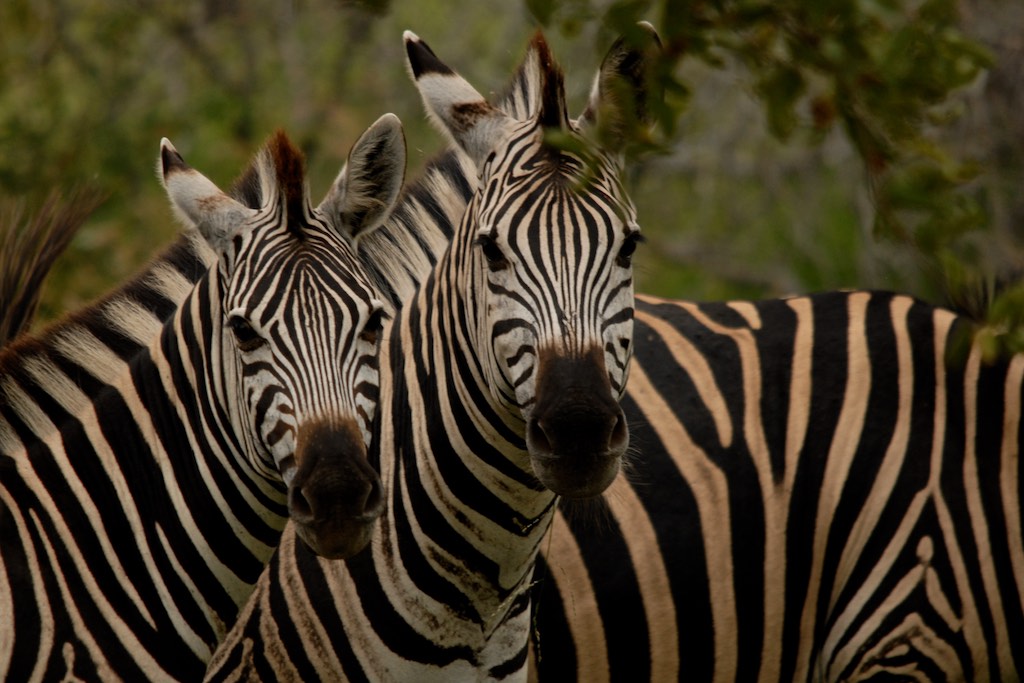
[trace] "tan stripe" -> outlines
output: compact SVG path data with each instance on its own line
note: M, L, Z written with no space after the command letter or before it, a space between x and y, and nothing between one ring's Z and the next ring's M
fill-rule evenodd
M18 599L36 603L36 613L31 616L39 620L36 626L39 630L37 645L37 659L30 674L26 680L30 683L37 683L42 680L48 655L53 649L56 629L54 618L46 588L42 580L32 580L31 585L33 590L31 595L20 594ZM14 501L5 488L0 487L0 505L7 508L7 524L13 523L25 554L25 564L31 577L41 577L42 573L35 546L29 532L29 525L38 526L36 514L32 514L33 520L26 519L23 511L19 510ZM14 612L4 612L5 617L0 622L0 629L4 634L4 652L8 660L0 670L1 678L6 679L9 660L12 654L8 644L13 644L15 635L9 615ZM13 595L8 600L13 603Z
M702 402L707 406L715 425L719 440L723 448L731 447L733 437L733 429L726 404L708 362L690 341L664 320L641 311L637 311L636 316L638 320L651 327L663 340L666 346L672 354L674 360L691 378ZM662 300L657 303L680 305L677 301ZM631 370L639 365L638 359L634 358ZM651 296L642 298L650 300Z
M1008 369L1005 386L1003 440L1001 451L1000 483L1005 523L1007 531L1009 552L1018 595L1024 595L1024 539L1021 526L1022 512L1018 486L1020 481L1019 458L1019 449L1021 409L1021 386L1024 379L1024 356L1018 354L1013 357ZM1005 653L1001 652L1000 666L1003 676L1008 680L1015 670L1003 660L1009 656L1009 646ZM1019 609L1018 605L1011 605L1007 608L1014 610Z
M810 400L812 387L814 326L813 309L810 299L803 297L786 301L797 317L792 363L785 450L785 467L783 491L788 492L792 491L800 455L804 445L809 419Z
M933 494L929 487L925 487L914 496L897 529L893 532L887 545L869 574L858 586L855 594L843 606L843 610L838 614L831 614L834 623L829 630L828 635L818 655L823 662L833 659L833 652L838 660L833 662L833 668L837 671L841 671L847 661L838 651L839 645L855 622L862 617L862 609L884 583L900 553L907 545L924 509L932 499ZM957 618L949 623L950 630L959 630L961 623ZM802 681L806 676L806 669L793 679ZM864 645L862 641L852 640L848 647L853 647L857 644ZM944 613L940 611L947 620L950 615L948 610ZM802 655L809 657L810 652L804 651ZM809 643L811 638L804 639Z
M137 636L118 616L115 609L105 598L104 594L98 590L92 576L82 575L93 603L124 648L132 654L133 661L144 674L146 680L168 680L169 676L149 654L139 641ZM102 648L92 635L76 606L83 601L83 596L73 596L61 571L57 570L54 575L60 595L48 594L47 601L62 600L65 614L71 623L75 636L86 650L89 660L96 668L98 678L104 680L116 680L115 675L104 655ZM32 522L40 534L50 567L59 568L57 557L49 536L45 534L44 527L37 515L31 512ZM67 648L61 648L67 660ZM64 538L62 543L69 542Z
M342 673L342 666L333 647L328 646L330 641L318 616L318 611L309 600L310 594L302 579L296 560L295 534L294 525L289 523L282 538L282 545L278 553L280 560L275 572L281 592L288 606L288 614L292 617L295 631L298 635L304 652L316 671ZM263 643L273 645L273 649L268 655L268 659L275 664L273 669L279 680L301 680L299 673L294 667L291 656L281 641L269 601L270 591L269 587L261 591L261 616L259 627ZM328 561L317 558L325 577L329 577L332 569L339 569ZM328 605L320 607L328 612L337 608ZM334 582L327 582L333 588Z
M901 623L887 631L884 637L858 652L844 651L841 660L849 663L855 656L860 665L856 670L856 680L868 680L878 676L897 677L901 680L929 683L932 679L912 664L894 665L892 658L893 645L917 651L942 673L937 680L963 680L963 671L958 654L953 647L930 627L918 613L912 613L905 616ZM891 615L889 610L898 606L903 595L898 595L890 602L882 605L871 617L857 636L857 643L869 642L866 638L877 631ZM924 580L916 568L901 584L899 590L914 588ZM837 680L842 669L838 665L831 667L827 680ZM927 573L934 574L934 570L929 569Z
M783 486L776 486L770 452L764 430L764 420L761 412L763 374L756 340L751 329L760 329L760 317L752 304L733 302L729 306L742 316L750 328L725 326L714 321L694 304L684 304L697 321L713 332L732 339L740 356L743 380L744 436L752 462L757 472L761 498L763 504L766 539L764 549L763 578L764 585L763 600L764 612L762 628L766 636L763 640L758 679L765 681L777 681L781 667L781 650L778 646L778 640L773 635L784 621L786 609L786 517L791 490Z
M8 569L4 560L3 553L0 553L0 615L6 615L0 625L0 679L7 680L13 651L15 626L10 615L14 615L14 605L11 585L8 579ZM12 519L16 516L20 517L20 514L3 508L9 506L6 501L7 497L5 489L0 486L0 515L4 515ZM29 563L34 564L33 552L28 547L26 557ZM20 596L20 600L28 600L29 596L24 594ZM18 520L14 520L14 524L21 526ZM11 525L11 521L7 521L5 525ZM30 575L38 575L30 570Z
M45 412L12 381L5 389L13 404L19 406L19 416L35 435L55 456L54 460L64 477L65 483L82 509L104 555L104 561L110 564L119 586L151 627L155 628L155 622L149 612L150 605L145 604L123 567L104 526L100 512L90 492L79 478L64 450L63 438ZM20 477L36 496L46 516L51 519L56 533L72 558L91 594L102 595L89 568L89 559L83 556L61 511L65 504L60 500L55 500L36 473L24 449L19 449L20 453L16 453ZM108 445L100 431L95 412L90 402L88 413L78 415L85 436L109 472L113 467ZM120 497L127 512L138 512L134 507L128 505L134 500L123 493ZM140 525L132 528L140 544L145 536ZM147 547L142 557L147 560L152 557ZM139 522L137 514L128 518L129 522ZM67 395L57 392L54 396L69 400ZM110 478L116 489L117 478Z
M815 631L819 592L824 591L830 596L834 595L834 585L824 585L823 562L828 534L834 515L862 429L871 385L870 364L867 349L864 317L870 293L858 292L850 295L847 301L849 317L847 334L848 342L847 382L837 425L828 454L821 492L816 513L811 565L806 596L802 612L800 633L801 651L798 656L797 679L805 678L810 666L812 635Z
M971 652L971 658L975 664L975 671L986 672L989 666L986 639L972 595L962 551L957 542L956 524L945 500L942 496L941 483L943 452L946 440L946 405L947 397L945 392L946 374L945 359L946 341L955 316L947 311L938 310L934 313L936 370L936 423L933 441L929 487L932 493L940 526L942 530L959 597L962 602L962 634ZM972 350L972 354L980 353L976 345Z
M999 665L1001 670L1010 672L1014 670L1009 651L1009 634L1004 612L999 608L1001 601L999 585L991 557L990 532L982 501L978 471L979 466L990 468L994 463L987 461L983 463L978 462L977 446L978 398L977 392L981 366L981 350L976 344L972 349L965 369L964 380L965 446L963 469L963 480L964 492L973 535L977 548L978 564L988 604L992 607L991 611L994 630L994 651L999 654ZM991 454L983 454L985 458Z
M562 600L562 605L576 651L577 679L582 682L608 680L610 675L607 653L608 646L590 577L578 545L562 513L558 509L547 538L541 546L543 555L549 566L549 579L554 580ZM545 643L541 640L538 653L541 662L545 654Z
M934 317L934 342L933 355L935 364L934 403L934 421L929 481L913 498L898 527L870 573L838 615L833 615L834 622L820 654L821 660L828 660L859 616L861 609L884 583L900 553L907 545L924 508L932 502L937 508L942 526L945 545L951 549L950 560L957 575L958 589L961 595L966 595L962 562L958 563L959 554L956 548L948 509L940 497L939 483L941 475L943 450L945 442L946 412L945 342L953 317L949 312L937 311ZM939 597L931 589L929 596L938 613L944 617L952 631L959 631L965 622L950 613L948 600L943 596ZM934 547L934 541L923 539L918 543L918 553L930 560L929 549ZM810 653L805 651L797 677L806 677ZM834 670L840 670L846 658L833 663Z
M651 680L656 681L678 680L679 673L678 633L675 604L672 598L670 583L654 527L635 491L621 475L613 483L606 495L613 513L621 528L626 531L622 535L636 573L648 626L651 664Z
M732 565L732 536L729 494L725 475L697 446L661 395L655 390L643 368L634 363L629 386L630 394L638 406L642 407L645 417L662 442L679 471L689 484L696 500L703 539L711 539L705 545L709 593L714 629L715 680L733 680L736 674L737 652L737 618L734 589L734 573Z
M914 398L913 394L914 372L910 340L906 325L907 315L913 303L912 299L905 297L896 297L891 301L890 312L894 328L896 345L898 398L894 432L876 473L875 479L846 541L836 574L836 593L842 591L878 522L885 505L892 493L907 455Z
M726 304L744 319L748 326L753 330L760 330L762 327L761 319L757 308L753 303L744 301L731 301Z

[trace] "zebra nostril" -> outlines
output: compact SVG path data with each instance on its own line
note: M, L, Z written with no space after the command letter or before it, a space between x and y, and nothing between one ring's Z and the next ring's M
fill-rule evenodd
M549 438L539 420L535 419L530 419L528 427L528 442L530 450L535 453L550 454L552 449Z
M371 481L367 494L362 507L362 516L369 518L378 516L382 510L384 505L383 493L381 485L376 481Z
M612 428L609 443L609 449L613 451L625 448L628 443L629 432L627 423L621 409L617 414L615 423Z
M294 486L289 490L288 499L288 505L290 517L297 522L308 522L314 518L314 514L312 504L302 491L301 487Z

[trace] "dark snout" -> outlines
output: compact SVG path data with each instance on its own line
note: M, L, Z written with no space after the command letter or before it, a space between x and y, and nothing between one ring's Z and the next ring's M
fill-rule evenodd
M384 507L381 483L378 474L367 460L364 442L358 426L354 421L315 420L304 423L298 431L296 457L298 468L288 491L289 514L295 525L298 536L317 554L327 558L338 559L349 557L359 552L369 543L375 523Z
M549 352L541 352L538 366L536 402L527 426L527 445L535 474L546 487L563 496L575 498L597 496L609 486L619 471L621 459L628 445L628 429L623 412L612 395L602 353L596 349L580 357L568 357Z

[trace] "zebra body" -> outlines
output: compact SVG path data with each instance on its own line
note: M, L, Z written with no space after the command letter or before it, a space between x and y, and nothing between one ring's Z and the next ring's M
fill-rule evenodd
M1022 567L1019 456L1020 356L988 367L969 343L971 323L910 298L882 293L844 292L781 300L703 304L638 298L632 375L622 404L634 436L628 477L618 477L594 511L567 505L555 515L534 583L533 672L546 680L864 680L872 677L917 680L1021 680ZM346 570L297 548L288 535L211 670L215 680L360 676L351 663L359 644L347 628L352 596L339 590ZM536 111L536 79L525 63L502 107L520 113ZM449 184L444 202L455 202L458 183Z
M542 548L544 557L536 578L534 650L540 680L835 681L882 680L1014 681L1024 669L1024 554L1021 535L1020 412L1024 355L985 365L967 321L907 297L870 292L839 292L784 300L705 304L638 298L633 368L624 405L637 451L628 482L621 479L605 493L605 516L562 510Z
M160 149L163 179L174 208L197 231L162 256L144 278L34 337L25 337L0 352L0 679L53 680L64 677L94 680L194 680L244 602L291 515L307 543L323 554L341 556L361 549L381 508L379 479L366 460L366 444L377 401L377 343L383 306L350 243L362 232L375 229L396 199L404 173L404 141L397 118L386 116L362 136L324 202L314 210L305 193L302 158L281 133L273 138L240 181L233 199L187 165L166 140Z
M619 181L616 155L603 152L589 186L575 189L585 170L580 159L547 146L544 135L551 128L576 131L565 115L561 75L539 35L532 44L540 62L544 102L534 117L519 121L495 109L412 34L405 35L411 68L428 108L482 172L479 187L470 200L450 248L393 322L381 364L379 463L388 505L368 550L343 562L318 563L297 544L286 543L212 663L208 679L306 679L323 676L376 680L444 681L525 678L528 646L529 588L539 545L553 518L558 493L583 496L601 491L615 475L627 439L617 403L629 362L632 309L630 256L637 229ZM296 616L331 604L323 642L276 632L275 618L291 611L290 595L303 602ZM301 582L309 575L316 584L281 591L276 578ZM311 571L288 574L292 562L310 563Z

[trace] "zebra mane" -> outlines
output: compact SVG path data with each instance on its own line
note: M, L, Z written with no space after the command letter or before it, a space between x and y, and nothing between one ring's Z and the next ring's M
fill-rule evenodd
M182 235L155 257L132 278L86 306L70 313L34 334L25 334L0 350L0 406L12 404L17 383L36 382L32 375L42 372L53 373L59 367L86 397L92 397L106 385L89 376L119 361L125 362L144 349L159 332L197 282L207 271L214 258L213 252L197 234L190 232Z
M383 226L360 239L357 252L359 259L384 300L388 302L393 312L412 296L448 247L456 228L475 189L476 168L467 156L450 148L430 161L416 180L406 185L396 207Z
M538 124L546 129L569 129L569 120L565 98L564 75L562 70L555 60L543 35L538 31L531 42L531 50L536 50L540 75L540 95L539 110L536 115Z
M262 209L272 189L276 189L279 201L283 204L287 218L287 228L300 240L304 238L301 222L308 202L305 178L305 157L294 145L283 130L278 129L271 136L254 158L248 167L233 183L228 193L233 198L252 209Z
M513 118L521 121L534 120L544 129L555 130L569 130L572 126L568 112L564 84L564 73L554 57L542 31L538 29L532 37L524 57L506 88L496 102L491 103ZM545 135L544 145L554 166L560 166L567 160L559 144L550 142ZM570 167L575 169L577 165L571 162Z
M538 29L531 40L523 59L513 75L509 83L493 104L515 119L526 120L536 117L539 101L538 94L541 90L543 78L541 64L545 53L550 62L550 51L541 31Z

